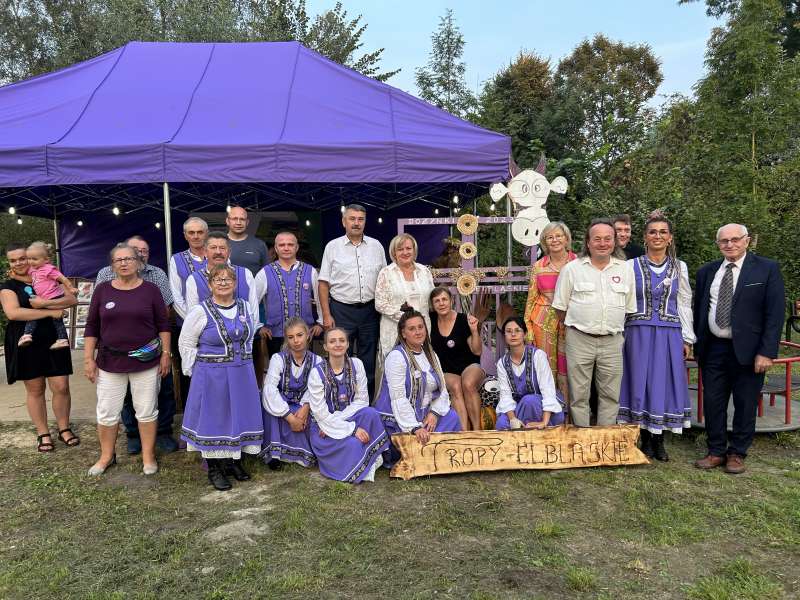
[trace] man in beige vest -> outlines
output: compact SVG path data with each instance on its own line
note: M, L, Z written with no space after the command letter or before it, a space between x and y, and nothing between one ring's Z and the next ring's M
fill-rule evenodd
M623 259L616 257L616 234L612 221L605 219L595 219L590 224L585 236L583 255L563 267L559 276L552 305L565 318L567 371L570 394L570 411L572 422L579 427L590 427L590 408L589 401L592 377L594 372L598 393L597 425L612 425L616 423L623 366L622 347L626 313L636 312L636 297L632 271Z

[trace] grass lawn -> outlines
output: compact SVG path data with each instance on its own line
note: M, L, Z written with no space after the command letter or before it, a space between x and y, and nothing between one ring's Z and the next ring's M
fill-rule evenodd
M98 444L90 426L81 427L83 445L69 451L59 441L55 454L36 454L29 425L3 425L0 455L0 598L467 598L684 598L706 600L771 599L800 597L800 433L758 437L742 477L695 470L690 463L702 454L703 439L692 434L667 440L672 462L642 467L490 473L399 481L380 471L376 483L351 486L326 480L315 471L292 466L276 474L251 461L252 481L236 485L233 492L215 492L209 485L196 455L180 453L161 458L161 472L151 479L140 475L141 462L128 458L119 446L119 463L101 478L89 478L85 472L97 457Z

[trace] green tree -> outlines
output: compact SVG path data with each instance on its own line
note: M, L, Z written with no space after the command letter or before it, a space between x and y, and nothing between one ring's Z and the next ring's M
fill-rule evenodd
M773 26L773 30L781 39L781 45L789 57L796 55L800 50L800 0L779 0L783 10L783 16ZM734 14L741 9L742 0L705 0L708 16L723 18ZM678 4L686 4L695 2L699 0L679 0Z
M340 3L310 19L304 0L5 0L0 6L0 83L14 81L73 64L118 47L132 40L155 41L276 41L297 40L335 61L380 80L386 80L398 71L380 72L383 49L362 53L365 26L360 15L351 19Z
M586 187L585 194L593 199L602 214L608 214L616 198L609 184L609 175L612 168L622 157L634 149L642 139L653 117L653 110L647 105L663 79L658 60L647 45L630 45L612 41L599 33L591 41L587 40L578 45L570 55L559 62L554 79L554 85L562 101L580 111L580 129L572 147L573 158L583 163L584 181L575 181L576 185Z
M465 44L464 38L453 18L453 11L448 9L440 21L439 28L432 34L432 47L427 66L415 69L415 80L421 98L459 117L466 118L472 116L477 105L477 100L466 84L465 77L466 65L462 60Z

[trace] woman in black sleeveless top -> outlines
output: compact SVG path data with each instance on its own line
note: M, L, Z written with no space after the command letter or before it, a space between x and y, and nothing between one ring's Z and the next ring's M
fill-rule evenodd
M482 350L478 319L471 315L456 312L453 308L453 300L450 290L443 286L438 286L430 293L430 305L433 309L431 316L431 343L440 360L451 402L459 417L463 430L481 430L481 409L480 388L486 375L480 365L480 358Z

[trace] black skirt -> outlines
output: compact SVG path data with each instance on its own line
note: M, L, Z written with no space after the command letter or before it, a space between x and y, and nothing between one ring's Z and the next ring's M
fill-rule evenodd
M37 328L33 336L33 343L26 347L20 348L17 344L24 331L26 321L9 321L6 327L4 343L7 383L12 384L19 380L23 381L46 377L70 375L73 373L70 348L50 350L50 346L56 341L57 337L52 318L38 320ZM29 300L34 293L32 287L28 284L14 280L7 280L0 285L0 290L10 290L16 293L20 308L31 308Z

